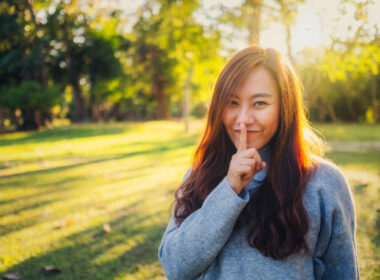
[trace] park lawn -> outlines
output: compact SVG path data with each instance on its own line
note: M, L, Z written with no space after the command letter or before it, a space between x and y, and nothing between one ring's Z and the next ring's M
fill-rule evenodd
M317 123L312 125L315 130L328 140L334 142L380 142L380 124L372 124L340 123L336 124L322 123Z
M42 273L42 267L51 265L60 268L62 272L53 279L165 279L164 274L157 259L157 249L170 214L169 209L175 190L188 167L203 126L202 121L193 121L190 132L183 132L183 124L172 121L153 121L155 122L94 124L65 126L38 132L0 135L0 275L15 271L27 279L50 279ZM344 171L352 187L357 211L357 245L362 279L379 279L380 273L378 253L380 241L380 150L346 150L328 151L327 157L333 159ZM315 124L316 129L324 134L329 142L342 143L371 141L380 143L380 126L346 125L325 125ZM339 129L340 133L330 133Z

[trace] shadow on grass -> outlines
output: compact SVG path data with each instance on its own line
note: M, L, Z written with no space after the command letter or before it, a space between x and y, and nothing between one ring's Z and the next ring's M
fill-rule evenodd
M34 226L40 222L41 218L37 216L32 216L34 217L28 217L28 218L21 221L13 222L9 222L5 225L0 225L0 235L3 236L13 233L17 231L20 231L29 227Z
M44 276L41 270L43 266L52 265L62 268L62 273L52 278L57 279L113 279L119 276L137 273L147 265L155 267L157 262L157 249L163 233L165 229L165 225L159 222L148 222L153 218L158 221L157 216L165 215L163 210L148 215L138 214L142 210L139 206L142 200L124 208L112 212L110 217L117 217L109 222L113 231L105 233L102 224L86 229L62 239L56 248L43 254L26 259L2 273L17 272L23 275L24 279L53 279L49 276ZM52 175L54 176L76 167L148 154L161 157L166 152L193 146L198 136L193 135L166 142L156 142L148 149L131 152L114 154L110 156L98 157L86 162L41 170L26 172L0 177L0 188L8 186L26 188L25 182L36 179L41 176ZM32 200L45 193L58 192L63 192L75 187L75 183L64 187L65 189L53 187L49 184L41 184L43 191L36 193L1 201L1 205L24 198ZM18 225L15 224L8 228L4 227L0 229L6 233L34 225L40 221L36 219L25 220ZM129 239L133 240L132 245L123 252L111 253L113 248L126 243ZM35 203L12 211L19 211L40 207L40 201ZM163 276L163 272L157 268L154 273ZM109 251L109 255L103 257L101 256ZM67 179L64 183L69 183L71 179ZM130 170L137 170L133 166Z
M157 261L157 251L164 229L163 225L159 223L153 223L145 225L146 221L161 214L157 212L147 215L139 215L135 213L136 205L130 205L132 211L126 215L120 216L110 222L112 230L109 234L103 230L102 224L71 235L61 241L65 246L42 255L29 258L5 271L4 273L13 272L18 272L26 279L51 279L51 277L44 275L41 270L43 266L52 265L60 268L63 272L53 278L66 280L77 279L113 279L124 275L136 273L146 265L151 265ZM131 242L130 246L121 251L117 249L117 253L111 253L110 249ZM163 276L162 272L158 274Z
M10 215L19 215L25 212L26 215L19 217L17 223L12 224L8 223L0 227L0 234L4 235L19 231L31 226L35 226L41 222L45 222L52 218L55 219L57 218L56 214L43 212L38 213L41 217L30 216L27 211L46 206L52 203L67 199L66 193L71 190L77 188L82 185L81 180L85 180L90 175L77 176L73 176L60 179L59 174L51 173L47 181L31 184L32 188L38 187L37 191L31 194L20 195L7 199L0 200L0 218ZM116 171L116 176L112 178L112 172L109 178L100 180L98 184L92 184L91 191L105 191L108 193L112 192L114 187L121 188L116 182L126 182L132 179L141 177L145 175L147 171L160 163L152 163L136 167L132 166ZM31 176L15 176L8 180L4 180L0 187L4 187L9 188L9 184L12 183L11 189L18 187L26 188L26 181L34 181L39 177L43 177L43 173L31 179ZM72 206L76 209L83 207L88 208L94 207L93 202L88 202ZM121 199L121 197L112 197L109 199L104 200L100 203L103 205L111 204L115 201ZM147 188L141 187L138 191L148 190L151 186ZM42 215L54 214L46 218ZM80 192L75 196L81 196ZM127 195L133 195L132 191Z
M15 198L7 199L0 199L0 206L7 204L16 202L22 200L28 200L40 197L40 196L48 194L51 195L59 192L64 193L70 189L75 187L75 182L79 182L80 180L84 179L84 176L76 176L62 179L57 181L47 183L39 184L39 187L42 188L42 191L35 192L31 194L24 195L20 195ZM13 181L11 182L0 183L0 190L2 186L7 187L11 185L17 186L24 183L22 182ZM66 184L70 184L72 186L61 186ZM0 216L3 214L1 212ZM0 181L1 182L1 176Z
M196 140L198 137L196 134L191 136L185 137L178 139L170 141L164 141L156 143L154 148L126 153L114 154L111 156L100 157L96 159L76 163L57 167L41 169L32 171L22 172L14 174L1 176L0 179L5 178L11 178L21 176L32 176L36 175L40 176L48 174L54 172L61 172L70 169L87 165L100 163L112 160L117 160L136 156L147 155L160 154L167 151L189 147L194 145ZM0 190L2 184L0 182Z
M10 210L6 212L7 211L5 211L0 214L0 218L6 216L10 214L18 214L23 211L26 211L41 207L55 202L62 199L45 199L45 200L32 203L33 204L28 205L15 209Z
M18 215L23 214L20 212L32 210L38 208L66 199L66 197L62 196L58 199L59 198L51 199L45 199L41 201L33 201L33 199L37 199L42 196L47 195L51 196L60 193L64 194L69 190L76 187L75 185L61 186L57 187L57 184L54 184L54 186L35 193L23 196L19 196L8 200L0 200L0 206L8 204L15 203L10 210L1 210L0 214L0 218L5 217L9 215ZM32 216L28 215L27 217L14 223L9 222L5 225L0 225L0 235L4 235L19 231L29 227L37 224L42 221L41 217L37 216ZM25 200L24 205L20 205L16 202ZM79 179L77 178L71 178L71 182ZM69 183L69 180L62 180L58 182L64 181ZM41 213L43 214L43 210ZM1 189L1 183L0 186Z
M76 125L65 127L59 127L38 132L33 133L26 136L14 139L0 139L0 147L12 145L29 144L36 143L51 142L63 140L69 140L81 138L85 138L98 136L113 135L127 132L134 128L137 125L132 123L130 124L120 124L100 125L94 124Z

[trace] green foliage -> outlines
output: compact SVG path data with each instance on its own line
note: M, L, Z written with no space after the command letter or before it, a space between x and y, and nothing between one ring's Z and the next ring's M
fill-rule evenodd
M357 84L357 80L363 78L363 74L370 78L370 75L378 75L379 71L378 69L380 62L380 46L376 44L362 44L337 49L326 49L322 60L318 65L319 70L333 83L337 81L342 81L346 82L352 79L355 84Z
M378 104L380 100L379 88L380 78L378 70L380 66L380 45L375 41L368 43L363 43L347 42L344 44L336 44L334 48L325 48L319 53L310 51L304 55L307 59L304 65L298 65L298 69L302 74L305 85L305 94L311 119L321 121L361 121L378 122L380 113Z
M184 88L191 88L193 103L206 102L209 96L210 83L214 81L216 74L220 70L223 60L218 53L220 49L220 35L218 31L208 29L196 22L193 14L200 6L198 1L149 1L147 5L141 7L137 12L138 20L134 27L131 38L134 43L129 53L132 59L131 67L128 71L133 82L131 92L136 92L137 101L140 105L149 102L156 102L158 108L164 105L158 96L164 96L170 106L181 107Z
M61 95L59 91L56 87L52 86L48 87L44 87L36 81L30 80L23 81L19 86L16 86L2 89L2 92L6 91L5 103L6 107L13 110L17 109L38 110L46 110L60 103Z
M41 100L41 107L46 108L53 96L48 90L41 90L39 94L47 94L46 98L29 97L19 98L23 81L35 81L46 88L52 85L62 94L73 95L60 113L81 122L90 116L90 109L97 109L105 119L115 112L115 119L128 118L165 118L182 115L184 92L190 92L193 115L200 116L204 114L211 96L213 85L227 58L220 55L236 51L223 45L226 39L233 39L235 30L251 30L255 26L266 27L267 21L277 20L285 27L288 55L304 79L306 101L312 120L327 121L359 121L376 123L380 121L380 49L379 36L368 25L368 10L370 1L341 0L342 11L353 10L352 15L359 27L351 32L355 36L344 39L332 38L332 44L318 49L308 50L298 56L300 62L292 58L291 43L291 29L295 21L297 9L305 0L278 0L274 1L248 0L231 9L220 4L213 7L216 16L207 13L200 1L143 0L133 15L137 20L132 29L126 33L129 16L114 7L103 4L104 9L96 9L102 1L12 1L0 0L0 84L3 88L0 92L0 106L10 108L21 109L32 104L31 100ZM212 19L210 24L199 23L197 16L202 13ZM12 111L7 112L5 118L14 120ZM264 21L253 21L252 14L259 18L263 17ZM228 25L233 32L223 30Z
M98 81L109 80L115 77L119 74L121 70L121 66L120 61L116 58L115 53L113 46L112 41L108 40L99 34L96 32L90 33L87 43L86 55L88 59L87 70L89 74L90 80L92 85L95 85Z

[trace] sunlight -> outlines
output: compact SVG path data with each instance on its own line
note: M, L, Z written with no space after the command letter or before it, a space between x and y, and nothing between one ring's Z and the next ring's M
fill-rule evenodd
M292 42L294 49L300 50L306 47L316 47L323 44L322 37L321 27L316 19L312 18L313 19L303 19L294 26L292 33L293 38Z

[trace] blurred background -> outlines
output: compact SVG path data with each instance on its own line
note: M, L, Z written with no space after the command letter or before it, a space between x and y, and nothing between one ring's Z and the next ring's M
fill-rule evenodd
M232 54L254 42L280 50L296 68L303 79L305 97L311 121L328 122L344 121L374 123L380 121L379 67L380 59L380 3L376 1L352 0L307 1L303 0L191 1L99 1L37 1L1 1L0 88L0 130L30 130L43 125L48 126L56 119L67 119L72 122L167 119L183 117L189 111L189 115L202 118L205 114L213 85L222 66Z
M237 51L253 43L278 49L295 68L302 79L305 104L311 124L330 147L326 155L341 167L349 181L354 195L358 217L357 241L361 279L380 279L380 84L380 2L373 0L168 0L50 0L0 0L0 274L5 279L49 279L53 274L55 279L166 279L157 259L157 249L170 215L169 206L191 159L204 127L204 121L215 81L224 64Z

